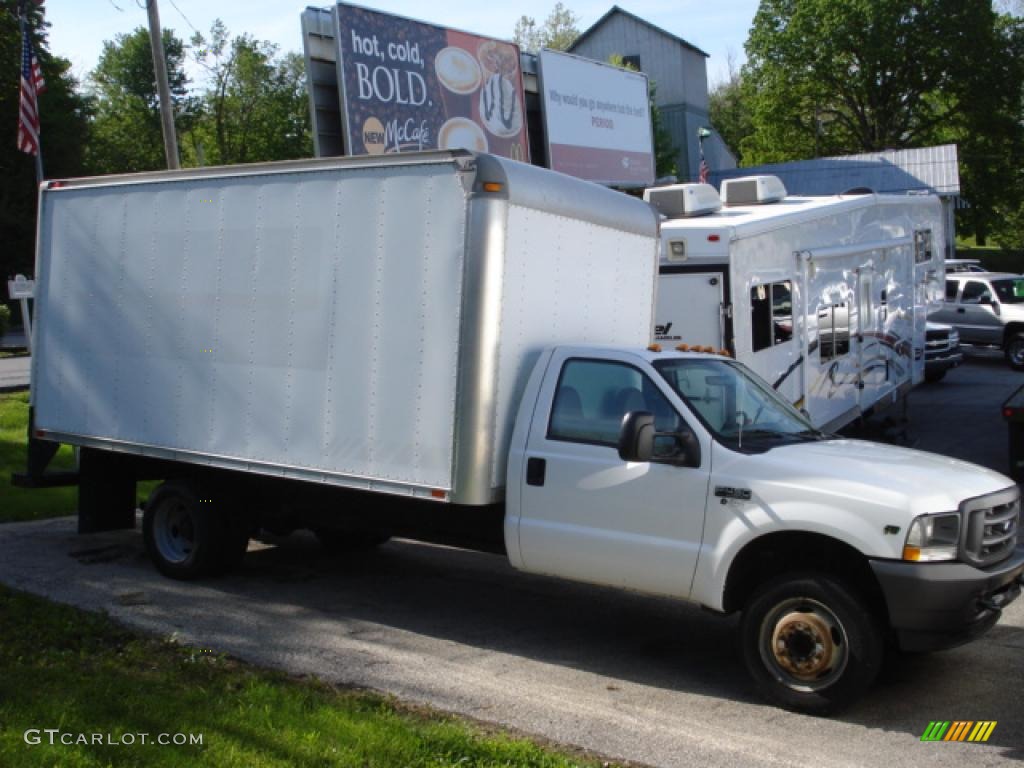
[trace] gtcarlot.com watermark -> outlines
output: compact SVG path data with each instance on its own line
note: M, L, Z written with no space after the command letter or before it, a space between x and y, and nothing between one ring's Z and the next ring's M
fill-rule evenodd
M26 730L23 736L25 743L31 746L41 745L88 746L123 746L146 745L173 746L203 746L203 734L185 733L163 733L153 734L145 732L107 733L94 732L88 733L77 733L50 728Z

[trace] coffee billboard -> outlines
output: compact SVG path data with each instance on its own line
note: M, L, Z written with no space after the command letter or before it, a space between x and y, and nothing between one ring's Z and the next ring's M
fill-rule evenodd
M353 155L464 148L529 161L519 49L515 45L339 2L334 10L339 76L347 153Z

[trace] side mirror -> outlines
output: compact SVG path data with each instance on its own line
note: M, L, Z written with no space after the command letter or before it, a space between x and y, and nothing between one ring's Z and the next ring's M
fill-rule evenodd
M646 411L631 411L624 416L620 432L618 446L618 452L621 459L628 462L649 462L653 456L655 431L653 414Z

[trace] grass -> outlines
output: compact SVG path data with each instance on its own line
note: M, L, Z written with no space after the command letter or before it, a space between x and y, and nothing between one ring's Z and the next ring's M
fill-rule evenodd
M133 634L105 617L0 587L0 766L213 766L217 768L279 766L422 766L426 768L519 766L545 768L581 765L597 766L596 761L550 750L526 740L492 732L455 718L406 708L392 700L365 692L341 690L313 680L300 680L257 668L215 653ZM202 744L167 745L141 744L137 735L133 745L79 744L49 744L45 732L39 745L26 745L24 735L28 729L58 728L62 734L104 734L104 740L120 741L123 734L183 734L202 735Z
M75 488L24 489L11 486L11 472L24 472L26 464L26 454L28 411L28 392L17 392L0 395L0 523L32 520L72 514L76 510L77 492ZM62 446L50 466L54 469L70 469L74 467L73 450L68 446Z

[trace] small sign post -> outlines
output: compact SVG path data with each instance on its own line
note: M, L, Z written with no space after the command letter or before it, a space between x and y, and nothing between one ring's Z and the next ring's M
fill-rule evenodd
M29 300L34 298L35 281L28 279L23 275L17 274L14 279L8 281L8 291L10 300L20 300L22 315L26 337L26 343L29 354L32 354L32 334L31 319L29 309Z

